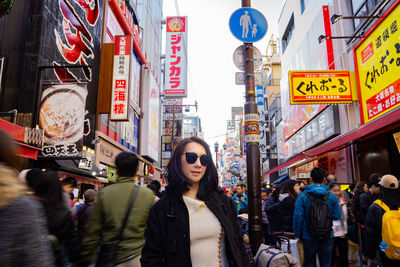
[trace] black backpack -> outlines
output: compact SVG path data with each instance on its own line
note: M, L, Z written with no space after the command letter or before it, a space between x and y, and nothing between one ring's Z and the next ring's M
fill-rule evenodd
M309 233L313 240L323 242L329 240L331 237L332 227L332 223L333 219L331 215L329 207L327 204L327 202L330 192L323 196L317 196L304 192L311 202L311 205L309 211L307 224Z

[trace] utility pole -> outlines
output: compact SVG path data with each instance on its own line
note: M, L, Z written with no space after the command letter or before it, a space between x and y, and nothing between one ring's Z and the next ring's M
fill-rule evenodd
M247 178L248 188L249 218L249 236L253 255L254 257L262 241L263 236L262 225L261 196L260 165L259 137L258 135L258 140L250 140L250 136L249 131L254 132L255 128L259 135L259 120L254 85L254 78L253 47L252 43L244 43L245 49L243 56L243 60L245 63L245 75L246 101L244 106L245 116L245 129L246 151ZM242 0L242 7L251 7L250 0Z

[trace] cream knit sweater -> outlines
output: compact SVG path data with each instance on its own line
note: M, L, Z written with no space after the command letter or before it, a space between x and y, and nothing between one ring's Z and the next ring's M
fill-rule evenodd
M224 267L229 265L226 254L224 238L224 231L218 219L206 205L203 201L190 198L184 196L183 199L187 207L189 214L190 236L190 243L191 245L190 250L192 266L195 267Z

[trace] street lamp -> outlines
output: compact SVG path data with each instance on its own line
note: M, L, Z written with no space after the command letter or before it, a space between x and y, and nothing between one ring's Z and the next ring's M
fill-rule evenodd
M219 148L219 143L217 142L215 142L214 147L216 155L216 166L218 166L217 159L217 155Z

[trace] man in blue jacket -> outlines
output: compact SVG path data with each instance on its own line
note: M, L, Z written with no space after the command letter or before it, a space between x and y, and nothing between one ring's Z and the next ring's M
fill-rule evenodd
M330 224L332 224L332 220L337 220L341 218L341 210L337 199L334 194L330 193L327 186L323 184L326 179L326 174L321 168L315 167L310 174L312 184L306 187L304 192L300 193L296 201L293 218L293 230L296 238L302 240L304 249L304 254L305 258L304 263L304 267L316 267L316 255L318 254L319 261L321 267L326 267L331 266L333 244L334 244L332 229L330 232L330 238L322 241L315 239L315 233L310 234L309 227L310 221L308 220L310 209L312 204L310 197L315 198L315 201L326 201L328 208L330 214L326 214L328 220L330 220Z

